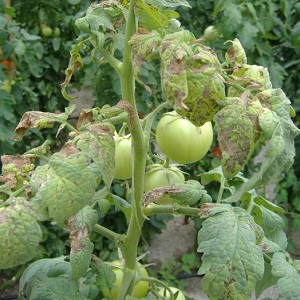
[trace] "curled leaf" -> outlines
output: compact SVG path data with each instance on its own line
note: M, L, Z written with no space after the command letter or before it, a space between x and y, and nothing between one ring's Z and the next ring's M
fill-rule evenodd
M232 44L227 51L227 52L225 55L225 61L227 65L240 66L241 66L247 63L247 59L245 51L240 42L238 39L234 39L233 41L228 41L225 43L232 43Z
M89 239L89 234L92 230L92 228L97 222L98 217L97 212L90 207L91 206L86 206L80 211L75 215L69 219L68 224L70 230L71 246L70 261L72 272L73 278L77 279L84 276L84 275L88 269L91 260L92 254L94 247L93 243Z
M201 184L197 181L193 180L189 180L182 184L177 184L156 188L146 193L143 198L143 203L147 206L153 202L155 202L165 196L170 196L176 202L183 205L191 205L197 202L204 195L206 191L203 190Z

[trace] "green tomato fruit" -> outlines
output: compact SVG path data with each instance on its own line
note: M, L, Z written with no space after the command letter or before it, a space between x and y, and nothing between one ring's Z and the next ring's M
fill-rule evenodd
M57 27L54 29L54 33L55 37L59 37L61 34L61 32L59 28Z
M45 24L42 24L40 25L42 36L47 37L51 36L53 32L52 28Z
M173 294L177 293L178 291L177 298L176 296L175 300L186 300L186 299L182 291L177 288L173 287L170 287L171 291L172 289ZM161 288L163 289L160 289L158 293L159 293L159 295L163 296L165 300L169 300L170 299L170 295L169 291L165 288Z
M125 136L127 137L118 137L116 138L115 159L115 172L114 177L115 179L124 180L130 179L132 176L132 163L131 144L131 140L130 136Z
M170 159L178 163L187 164L197 162L206 155L212 144L213 138L213 130L211 122L206 122L202 127L197 127L188 120L180 116L175 111L164 114L158 124L156 130L156 139L159 149Z
M219 38L220 36L220 35L217 29L213 26L208 26L204 31L204 36L205 40L209 41L210 42L211 42Z
M3 80L3 81L0 88L1 89L5 90L7 93L10 93L12 89L12 84L10 80L8 79L7 79Z
M184 183L185 179L183 174L180 169L174 166L165 167L162 165L158 164L154 164L150 166L150 170L145 174L144 185L144 191L147 192L153 189L174 184L180 183ZM174 198L173 200L170 196L166 196L157 200L156 203L161 204L169 204L174 202Z
M118 260L111 262L112 265L120 266L120 268L114 267L113 270L116 276L116 281L112 290L111 291L107 290L102 290L102 293L104 297L108 298L111 296L115 299L117 299L122 283L123 277L123 271L121 262ZM132 296L136 298L142 298L146 296L148 291L149 285L150 284L146 281L140 281L135 285ZM138 263L138 268L139 276L144 277L149 277L148 273L146 269L142 267L140 263Z

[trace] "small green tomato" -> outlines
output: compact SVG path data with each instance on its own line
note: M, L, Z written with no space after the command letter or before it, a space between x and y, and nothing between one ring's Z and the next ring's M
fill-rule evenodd
M174 294L178 292L177 297L175 297L175 300L186 300L186 299L182 291L177 288L173 287L170 287L170 288L173 293ZM165 300L169 300L170 299L170 295L169 291L165 288L161 288L163 289L160 289L158 293L159 293L159 295L163 296Z
M130 136L125 136L123 137L116 137L115 159L115 171L114 178L120 180L126 180L131 178L132 176L132 163L131 144L131 140Z

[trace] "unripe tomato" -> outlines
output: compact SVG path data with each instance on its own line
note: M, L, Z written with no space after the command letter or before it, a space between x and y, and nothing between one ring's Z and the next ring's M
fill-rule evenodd
M213 26L208 26L204 31L204 37L207 41L211 42L219 38L220 36L220 35L217 29Z
M170 288L172 291L174 295L177 291L178 292L178 296L174 298L176 299L174 300L186 300L186 299L182 291L177 288L173 287L170 287ZM165 288L161 288L163 289L160 289L158 293L159 293L159 295L163 296L165 300L169 300L170 299L170 295L169 291Z
M213 130L211 122L206 122L202 127L197 127L188 120L180 116L175 111L164 114L158 124L156 130L156 139L159 149L170 159L178 163L187 164L197 162L206 155L212 144L213 138Z
M114 267L113 270L116 276L116 281L112 290L111 291L107 290L102 290L102 293L104 297L109 298L110 295L114 298L112 299L117 299L122 283L123 277L123 269L121 268ZM146 281L139 281L135 286L133 291L133 295L132 296L136 298L142 298L146 296L148 291L149 283ZM149 276L146 269L142 267L139 266L141 266L138 262L138 271L140 276L145 277L149 277ZM112 262L112 265L118 265L122 268L121 262L118 260Z
M59 37L61 34L61 32L59 28L57 27L54 29L54 33L55 37Z
M144 191L147 192L155 188L157 188L174 184L180 183L184 183L185 179L183 174L180 169L174 166L165 167L162 165L158 164L154 164L150 166L150 170L145 174L144 183ZM166 196L157 200L156 203L161 204L169 204L174 202L174 201L170 196Z
M132 176L132 165L131 144L131 140L130 136L126 136L124 137L116 137L115 159L115 172L114 177L115 179L124 180L130 179Z
M12 89L12 85L10 80L9 79L5 79L2 83L0 87L0 89L2 89L6 91L8 93L10 93Z
M41 24L40 26L42 35L45 37L47 37L51 36L53 32L52 28L45 24Z

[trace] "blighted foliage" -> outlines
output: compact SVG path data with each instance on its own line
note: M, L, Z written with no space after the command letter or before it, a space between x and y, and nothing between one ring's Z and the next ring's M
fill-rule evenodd
M75 129L67 120L75 107L71 106L63 113L26 112L15 131L19 140L31 129L41 130L59 123L58 134L64 129L70 130L69 139L60 150L52 154L48 142L17 157L5 157L1 187L0 229L4 234L0 244L7 243L11 234L22 235L21 243L15 242L11 257L1 267L6 268L23 263L32 258L41 238L40 228L36 220L53 222L69 230L71 241L70 257L38 262L29 267L21 279L20 289L29 297L59 298L63 292L63 284L68 287L68 297L75 299L95 299L101 295L101 290L111 290L116 279L112 269L93 254L94 245L89 236L93 230L112 240L125 257L124 279L119 299L131 292L134 285L140 279L134 264L138 244L143 224L152 213L180 213L203 219L198 234L198 250L202 255L202 264L198 272L204 276L202 283L203 289L211 299L249 299L254 291L258 297L266 287L276 284L283 300L294 296L300 280L299 261L292 259L286 251L287 244L282 215L284 210L259 194L257 189L274 181L292 165L295 154L294 139L300 132L291 119L293 112L289 100L281 89L272 88L267 68L248 64L246 54L239 40L227 41L228 48L222 61L204 39L197 38L190 32L181 28L177 13L172 8L180 5L189 6L185 0L163 0L116 1L112 0L90 5L85 15L77 20L76 25L82 34L71 50L71 56L61 94L68 100L73 100L66 91L73 74L81 68L83 48L92 47L91 57L100 63L109 63L120 78L123 97L116 106L86 109L81 112ZM154 118L165 107L171 107L198 127L209 121L213 121L221 153L219 166L183 183L160 187L143 194L146 162L157 159L149 146ZM111 186L114 179L115 157L115 124L130 131L132 142L132 179L125 183L133 189L131 203L115 194ZM141 121L135 101L135 82L141 84L147 91L152 92L141 73L144 64L159 61L162 90L166 101ZM98 212L103 218L112 205L121 211L128 222L128 233L119 234L98 223ZM242 171L257 147L266 144L266 153L263 161L251 178L245 178ZM210 195L204 187L214 181L221 186L216 197ZM157 204L164 196L170 197L173 204ZM146 300L158 296L157 291L153 289ZM17 214L24 218L24 227L20 226ZM35 237L26 226L31 222ZM44 165L32 164L40 159L44 160ZM31 243L23 245L24 238L31 239ZM2 252L3 260L11 253ZM122 52L115 55L116 48Z

